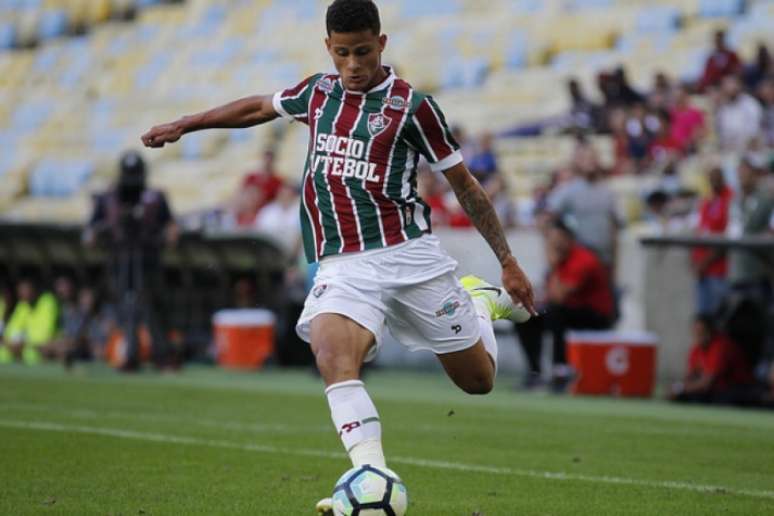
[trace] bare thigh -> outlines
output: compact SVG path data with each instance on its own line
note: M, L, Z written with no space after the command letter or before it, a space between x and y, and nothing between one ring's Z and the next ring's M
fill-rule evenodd
M479 340L473 347L457 352L437 355L447 374L458 387L469 394L487 394L493 389L495 373L494 365L481 340Z
M375 336L367 329L350 319L341 315L325 313L317 316L311 321L311 347L316 359L317 366L327 386L344 381L358 379L360 375L360 369L369 350L375 343Z

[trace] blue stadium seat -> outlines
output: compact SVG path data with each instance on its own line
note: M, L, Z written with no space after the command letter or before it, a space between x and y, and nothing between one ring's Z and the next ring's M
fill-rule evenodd
M642 10L637 17L636 22L636 29L641 32L657 32L662 31L675 30L679 28L682 20L680 11L677 7L661 6L655 7L647 7Z
M529 50L528 45L528 40L525 34L521 33L513 33L507 45L505 60L506 67L513 69L519 69L525 67L528 63Z
M509 4L512 12L518 14L533 14L544 10L546 3L542 0L512 0Z
M461 58L457 57L446 61L442 72L441 85L445 88L466 88L480 86L483 84L489 71L489 64L484 58Z
M458 14L462 12L462 4L460 0L424 0L420 1L414 0L404 0L401 14L406 17L435 16L440 16Z
M144 89L151 86L166 68L171 60L171 56L169 54L164 53L154 55L150 61L136 72L135 80L135 84L138 89Z
M699 7L699 16L707 18L722 17L731 17L740 15L744 11L745 5L745 0L700 0Z
M613 0L570 0L565 4L569 10L579 10L594 9L607 8L613 6L614 3Z
M0 23L0 50L4 50L12 48L14 46L16 34L15 27L10 23Z
M47 40L64 35L67 31L68 27L68 18L67 13L63 10L44 10L39 21L38 30L38 37L42 40Z
M53 101L46 102L24 103L19 106L14 113L12 118L11 125L13 130L23 133L27 133L38 129L48 118L53 110Z
M35 197L68 197L78 192L94 172L94 165L86 161L67 161L51 159L42 159L34 168L30 174L28 184L31 195Z

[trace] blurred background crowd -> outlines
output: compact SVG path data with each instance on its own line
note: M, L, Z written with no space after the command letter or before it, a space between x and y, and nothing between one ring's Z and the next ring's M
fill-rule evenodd
M505 229L539 233L545 249L544 271L535 279L546 314L517 329L528 370L523 385L530 389L548 383L559 392L574 378L565 353L565 333L571 329L610 330L621 324L621 235L716 237L711 245L689 247L694 320L674 322L694 329L684 377L668 393L674 400L770 404L774 379L774 297L774 63L774 1L640 1L572 0L479 2L386 0L379 3L390 42L385 58L411 83L434 94L447 113L468 166L488 192ZM0 267L0 362L53 360L102 359L134 370L144 354L162 368L177 367L187 357L185 332L167 320L160 249L176 245L180 233L262 235L283 254L282 286L288 303L299 303L315 270L302 263L298 217L298 189L306 136L300 124L277 124L264 130L197 133L155 154L124 153L150 125L244 95L277 90L314 71L330 69L321 42L322 2L96 0L92 1L0 0L0 215L6 222L85 223L83 245L112 247L107 279L19 273ZM417 175L419 194L431 205L433 227L464 232L472 227L443 177L423 165ZM230 277L225 307L250 308L259 304L253 277ZM540 362L544 340L552 342L550 371ZM121 349L120 334L134 342ZM135 230L120 221L134 219Z

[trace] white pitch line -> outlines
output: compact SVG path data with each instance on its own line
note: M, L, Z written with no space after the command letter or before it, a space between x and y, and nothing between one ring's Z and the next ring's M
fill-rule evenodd
M391 457L389 462L426 468L483 473L560 481L575 481L644 487L741 496L757 498L774 499L774 491L731 488L717 485L705 485L674 481L653 481L611 476L601 476L519 469L402 457ZM76 433L160 443L209 447L264 453L340 459L344 459L348 456L342 452L332 452L323 450L282 448L269 445L245 444L222 440L212 440L176 435L140 432L119 429L73 425L63 425L58 423L37 421L13 421L0 419L0 427L69 433Z

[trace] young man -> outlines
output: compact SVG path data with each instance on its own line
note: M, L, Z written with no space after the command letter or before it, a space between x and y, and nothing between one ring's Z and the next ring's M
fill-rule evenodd
M322 264L297 326L298 334L310 343L326 388L333 421L354 465L385 466L378 413L358 376L362 364L376 355L385 322L394 336L410 349L426 349L435 352L451 379L468 394L486 394L492 389L496 370L497 349L491 321L497 318L527 319L534 312L532 288L510 250L489 199L463 163L459 148L448 128L443 115L431 97L419 93L380 62L388 38L381 33L379 13L372 0L335 0L328 9L326 47L339 74L315 74L296 86L269 96L253 96L152 129L141 138L147 147L161 147L192 131L213 128L251 127L282 116L308 124L311 138L302 186L301 224L307 258ZM457 263L444 252L430 230L429 208L416 193L416 168L419 156L424 156L435 170L444 172L465 211L492 248L502 266L503 290L472 277L464 278L467 292L453 274ZM330 511L329 499L317 505L320 512Z

